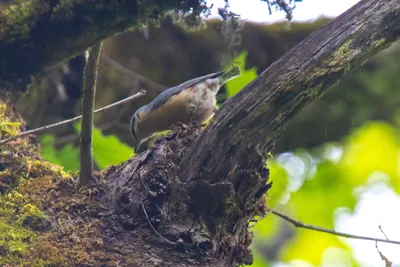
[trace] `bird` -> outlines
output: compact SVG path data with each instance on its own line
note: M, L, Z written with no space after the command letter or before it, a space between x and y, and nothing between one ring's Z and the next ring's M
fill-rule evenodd
M140 153L146 150L144 144L159 132L170 130L172 125L179 123L187 124L194 123L202 124L208 120L217 110L216 101L216 95L223 84L230 80L240 76L240 68L236 66L229 70L213 73L192 79L165 90L161 93L148 104L141 107L132 115L130 122L130 129L134 144L135 154Z

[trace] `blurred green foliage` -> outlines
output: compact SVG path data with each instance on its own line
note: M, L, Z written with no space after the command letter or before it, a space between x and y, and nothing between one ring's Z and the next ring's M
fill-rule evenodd
M56 149L53 145L55 138L53 135L47 134L41 137L40 140L41 149L40 151L42 157L52 163L57 164L64 167L63 168L67 171L73 172L78 171L79 167L79 149L75 147L70 144L64 145L61 149Z
M392 49L378 56L364 68L348 76L325 96L300 113L289 128L286 141L297 142L294 150L280 153L267 163L273 184L268 193L267 205L271 208L276 208L280 211L306 223L332 229L337 225L337 213L341 211L353 212L359 200L360 193L371 183L385 183L398 193L400 192L400 174L399 170L400 154L400 109L397 104L400 98L398 71L400 67L400 61L388 60L392 57L400 56L400 47L395 45ZM253 267L272 266L276 263L287 263L293 266L363 266L354 257L351 247L336 236L302 229L296 230L276 216L269 214L252 228L255 236L253 246L255 258ZM96 165L101 169L110 164L118 164L132 156L133 150L113 135L104 136L99 129L95 129L93 140ZM42 156L52 162L63 165L65 169L74 171L78 169L78 149L68 144L57 150L51 145L55 137L46 135L41 138ZM226 83L226 99L234 95L256 77L256 67L246 68L247 52L241 52L234 62L241 67L242 76ZM342 133L345 137L334 142L326 136L333 134L338 137L337 131ZM302 141L307 149L299 148ZM75 129L79 134L79 125L75 125ZM290 147L291 143L285 143L283 147ZM342 124L347 127L337 127Z
M354 129L352 133L341 142L324 144L320 149L310 152L300 150L279 155L273 160L267 164L271 170L271 179L274 183L269 193L268 205L272 208L276 208L303 222L330 229L334 229L338 211L344 208L348 212L354 211L361 192L372 183L385 183L399 193L400 174L398 170L400 159L400 146L399 129L387 123L379 122L369 122L358 128ZM336 236L308 230L299 230L292 233L292 235L277 252L277 260L285 262L297 260L307 261L315 266L321 266L328 252L335 253L335 259L341 258L338 266L361 266L353 257L349 246ZM279 218L268 216L255 226L255 250L265 250L274 239L278 237L283 223ZM280 200L285 204L279 207ZM281 182L289 179L289 183ZM382 175L376 176L377 171ZM264 266L255 264L252 266ZM294 183L298 184L293 187Z
M118 137L112 135L108 136L104 136L100 130L95 127L93 129L93 154L96 165L99 169L103 169L110 165L116 165L130 158L133 154L133 149L129 146L119 141ZM60 149L56 149L53 145L55 137L51 135L45 135L40 139L41 149L41 156L45 159L52 163L58 164L64 167L64 170L74 172L79 170L79 147L75 147L69 144L65 145ZM74 127L79 135L80 133L80 123L75 123Z
M112 135L104 136L100 130L94 127L93 130L93 156L97 166L99 169L103 169L109 165L116 165L130 158L133 154L133 149L127 145L119 141L117 137ZM80 134L80 124L77 122L74 126L78 134Z

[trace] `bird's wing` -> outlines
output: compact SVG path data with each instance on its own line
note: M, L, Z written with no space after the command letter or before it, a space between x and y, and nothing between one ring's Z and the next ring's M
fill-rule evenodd
M199 77L189 80L179 85L180 91L181 91L198 83L207 79L214 78L215 78L225 73L227 71L220 71L222 72L218 72L214 73Z
M215 78L225 73L227 71L222 71L220 72L214 73L199 77L189 80L177 86L169 88L165 90L161 93L150 103L151 107L149 105L149 108L153 109L153 110L159 107L165 103L167 101L187 88L191 87L196 84L207 79L214 78Z

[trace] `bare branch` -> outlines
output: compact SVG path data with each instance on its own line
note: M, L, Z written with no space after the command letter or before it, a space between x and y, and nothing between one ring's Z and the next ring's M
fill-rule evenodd
M286 221L294 225L295 227L322 232L347 238L351 238L365 240L379 242L389 243L393 244L400 245L400 241L396 241L392 240L375 238L356 235L345 233L339 232L325 228L306 224L298 220L292 218L288 216L274 210L271 210L271 214L272 213Z
M92 178L93 170L93 156L92 139L93 119L95 100L96 85L98 76L98 67L101 50L103 42L95 45L88 51L89 53L84 71L83 100L82 115L80 139L80 159L79 186L87 185Z
M53 124L47 125L34 129L26 131L14 136L12 136L0 141L0 145L6 144L7 143L11 141L28 135L44 131L53 128L67 124L77 121L83 117L80 115L69 119L59 122ZM140 90L139 92L133 95L119 101L115 102L111 104L98 109L94 111L94 114L101 112L113 107L120 105L124 103L138 98L145 95L147 91L143 90Z

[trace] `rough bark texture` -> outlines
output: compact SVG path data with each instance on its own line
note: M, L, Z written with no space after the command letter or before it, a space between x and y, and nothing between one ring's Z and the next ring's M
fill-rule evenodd
M2 11L0 15L0 88L11 90L24 90L30 79L30 75L36 75L41 71L61 61L81 53L91 46L106 38L135 27L141 27L150 21L159 19L162 14L170 9L179 8L180 4L179 0L148 1L118 0L114 1L100 0L27 0Z
M107 235L113 236L113 242L124 243L135 241L135 258L145 266L153 266L154 262L160 262L162 266L235 266L239 263L252 263L252 257L248 247L251 242L251 235L248 230L248 220L265 212L265 198L260 194L256 196L250 192L246 193L236 192L233 184L221 182L211 185L200 181L186 182L181 175L180 162L186 157L191 144L203 132L197 127L183 126L175 128L175 132L158 140L154 148L119 166L111 169L105 174L106 178L102 187L106 193L101 201L107 210L106 214L110 215L105 221ZM258 185L248 185L248 191L256 190L263 184L262 188L267 188L268 171L262 167L262 175L257 179ZM128 237L126 232L132 233L139 238ZM115 228L120 229L118 235L115 235ZM246 200L247 194L251 196ZM243 197L239 202L238 197Z
M345 73L355 68L400 37L400 0L364 0L345 13L314 33L275 63L238 94L224 104L204 133L197 127L179 126L174 132L160 139L152 149L118 166L106 170L91 192L87 194L71 189L70 182L58 182L54 177L52 194L57 194L57 203L49 195L43 210L53 218L52 230L41 238L49 241L52 247L61 247L65 250L56 250L52 257L59 260L61 254L70 266L164 266L233 266L243 263L250 263L252 259L249 247L251 236L248 230L248 222L255 216L265 214L265 200L262 194L271 187L267 182L269 174L264 165L266 152L271 151L274 141L280 136L291 117L303 107L321 95ZM43 242L32 246L34 251L27 255L37 261L45 253L39 249ZM66 233L79 236L70 237ZM61 216L66 219L60 223ZM86 196L80 199L80 193Z

